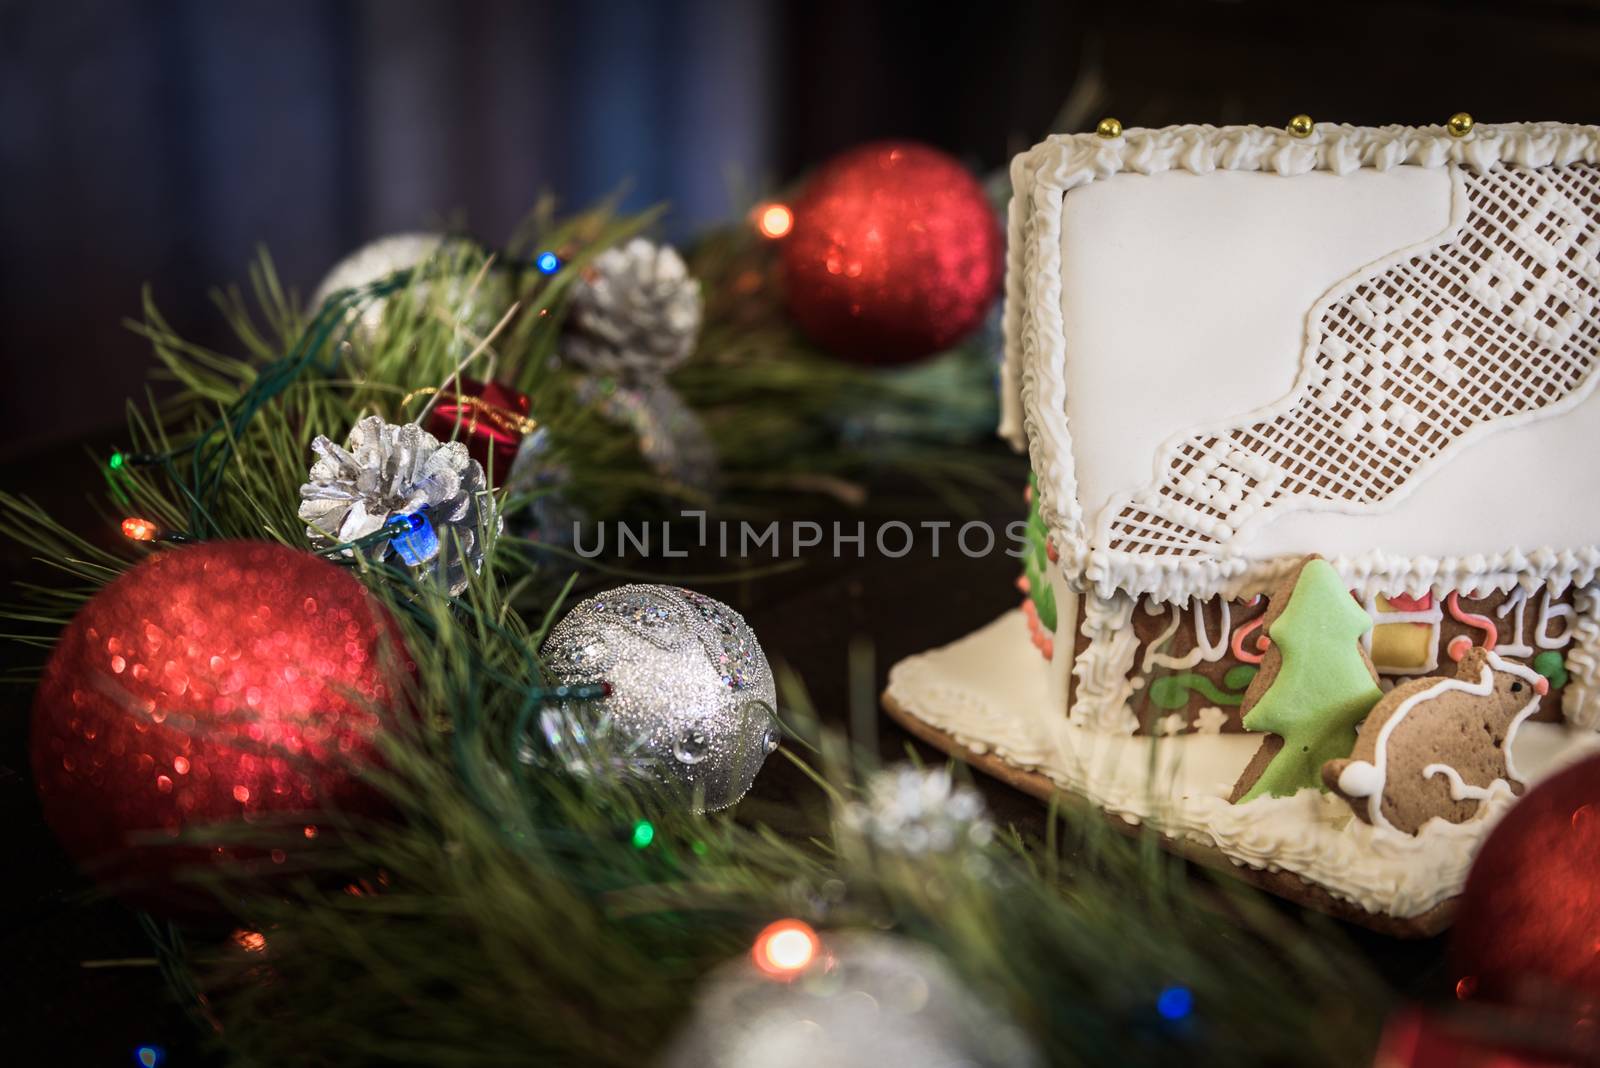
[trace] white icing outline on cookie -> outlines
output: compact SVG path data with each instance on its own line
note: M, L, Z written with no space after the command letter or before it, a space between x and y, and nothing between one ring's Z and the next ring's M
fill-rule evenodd
M1501 747L1509 778L1518 785L1525 781L1514 765L1512 746L1516 731L1539 707L1541 695L1536 688L1544 678L1523 665L1503 659L1491 651L1486 653L1486 662L1480 679L1474 684L1458 678L1445 679L1404 699L1380 729L1376 740L1373 761L1353 761L1340 772L1339 789L1354 798L1366 798L1369 823L1399 833L1382 813L1383 794L1387 783L1387 746L1390 735L1416 705L1449 691L1458 691L1474 696L1488 696L1494 689L1493 675L1498 672L1508 673L1530 682L1535 688L1531 700L1511 720ZM1449 780L1454 800L1487 798L1492 787L1470 787L1462 781L1456 769L1440 764L1429 764L1423 770L1424 779L1443 772ZM1478 792L1457 794L1457 788Z

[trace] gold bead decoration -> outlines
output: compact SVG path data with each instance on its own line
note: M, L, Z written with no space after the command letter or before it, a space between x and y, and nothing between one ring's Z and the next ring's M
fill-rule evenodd
M1095 131L1097 136L1106 139L1114 139L1120 137L1123 132L1123 125L1118 119L1110 117L1100 119Z
M1465 112L1458 112L1450 117L1445 126L1452 137L1464 137L1472 131L1475 125L1474 120L1470 114Z
M1310 116L1305 114L1298 114L1290 119L1286 128L1288 133L1292 136L1298 138L1305 138L1311 135L1314 129L1314 123Z

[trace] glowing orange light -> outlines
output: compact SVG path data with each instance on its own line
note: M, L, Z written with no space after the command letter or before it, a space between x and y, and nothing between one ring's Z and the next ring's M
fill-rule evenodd
M146 519L135 517L128 517L121 522L121 530L124 536L134 540L148 542L155 540L159 532L159 528L153 523Z
M243 950L254 953L263 951L266 947L266 940L263 932L238 929L233 932L233 941Z
M810 926L796 919L786 919L772 923L757 936L752 952L753 961L760 970L773 978L790 979L802 972L814 961L821 948L820 938Z
M758 207L756 214L756 227L762 235L770 239L776 239L784 237L792 230L794 222L793 212L788 206L780 203L771 203Z

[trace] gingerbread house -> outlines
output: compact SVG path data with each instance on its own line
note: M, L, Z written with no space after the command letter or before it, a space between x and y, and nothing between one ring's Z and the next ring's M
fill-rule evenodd
M1007 271L1003 435L1030 454L1051 563L1031 576L1029 608L951 646L897 665L885 703L907 721L1037 791L1068 788L1126 821L1157 824L1174 844L1238 867L1283 893L1408 934L1441 927L1477 842L1510 796L1472 819L1402 836L1364 824L1321 791L1232 805L1225 785L1260 740L1243 730L1239 709L1271 641L1262 624L1272 586L1310 553L1325 557L1372 621L1361 641L1385 690L1407 679L1448 675L1474 646L1538 673L1542 697L1516 742L1518 763L1532 779L1596 747L1600 725L1600 622L1595 581L1600 558L1600 396L1600 130L1557 124L1473 126L1463 119L1448 127L1179 127L1054 137L1014 160Z

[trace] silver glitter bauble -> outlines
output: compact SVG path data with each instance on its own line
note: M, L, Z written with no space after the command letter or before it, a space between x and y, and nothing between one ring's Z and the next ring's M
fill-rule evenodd
M725 965L709 977L699 996L693 1013L670 1047L662 1068L979 1068L1033 1068L1042 1061L1021 1029L985 1007L932 949L905 939L867 932L823 933L823 947L814 964L797 976L770 977L747 958Z
M847 827L863 835L881 850L901 854L950 853L965 847L981 847L991 841L994 832L982 798L971 786L955 783L948 768L921 769L907 764L875 773L868 782L864 799L846 806L842 816Z
M306 533L319 548L349 543L380 531L393 517L419 515L425 520L414 534L374 544L363 551L375 561L394 551L406 563L443 579L453 596L466 588L471 574L481 570L484 550L479 528L499 532L503 525L481 467L461 442L442 443L416 424L390 425L377 416L368 416L353 427L343 449L321 434L311 444L317 458L310 470L308 482L300 487L299 518L307 523Z
M659 781L678 790L696 809L715 810L733 805L745 795L766 758L778 745L775 685L771 670L753 632L738 613L715 600L688 590L661 585L628 585L580 602L555 626L542 648L547 670L558 684L609 682L611 695L593 703L593 715L608 717L616 730L631 739L630 756Z
M703 309L700 283L690 275L684 262L674 248L636 237L623 246L602 251L574 284L571 309L560 350L563 360L590 373L615 376L629 381L642 376L660 376L682 364L693 352L700 330Z
M452 278L441 292L456 319L481 337L491 329L509 305L509 292L504 279L490 271L472 288L483 251L467 240L429 232L415 232L387 236L368 243L338 262L318 285L307 308L308 317L315 316L329 297L342 290L365 288L392 275L438 259L441 271L448 266L460 266L461 274ZM370 297L348 314L353 321L352 339L369 345L378 334L391 297ZM411 291L419 302L430 298L432 282L418 280Z

